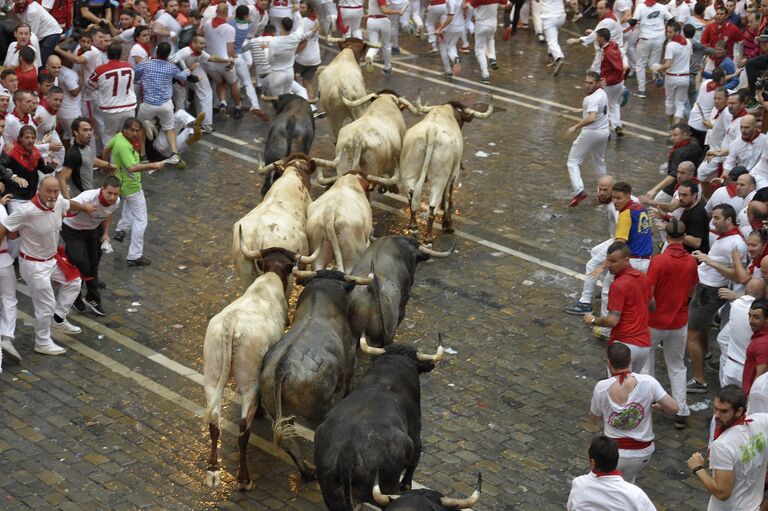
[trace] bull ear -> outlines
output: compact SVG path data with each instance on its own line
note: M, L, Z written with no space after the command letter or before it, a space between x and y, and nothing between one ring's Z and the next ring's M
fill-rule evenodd
M255 261L258 268L260 270L263 272L267 271L266 270L265 268L264 259L262 258L260 258Z

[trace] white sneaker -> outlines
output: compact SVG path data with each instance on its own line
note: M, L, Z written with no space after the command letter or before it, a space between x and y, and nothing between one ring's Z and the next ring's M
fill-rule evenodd
M35 345L34 350L37 353L47 355L64 355L67 351L66 349L52 342L50 344L42 345Z
M146 136L149 141L153 141L153 140L155 136L154 126L152 121L147 119L143 121L143 128L144 126Z
M54 318L52 321L51 327L56 330L69 334L78 334L82 332L81 328L77 326L72 324L66 319L61 322L57 322Z
M13 344L12 340L7 338L3 338L0 342L0 346L7 359L16 363L19 363L22 359L21 355L18 352Z

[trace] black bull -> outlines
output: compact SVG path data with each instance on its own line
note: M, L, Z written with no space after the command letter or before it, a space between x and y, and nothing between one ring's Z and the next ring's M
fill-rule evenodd
M377 350L381 355L375 358L371 366L359 384L350 394L331 409L315 433L315 461L318 479L326 505L330 511L344 511L354 509L358 503L372 502L372 489L378 475L385 492L395 493L401 488L410 488L413 475L421 454L420 374L433 370L434 362L424 358L438 359L440 355L431 356L419 355L413 347L399 344L393 344ZM402 481L399 475L405 470Z
M272 102L277 114L271 124L266 138L263 155L264 165L278 161L295 152L309 154L313 143L315 132L315 124L310 105L304 98L291 94L283 94ZM273 169L266 177L261 193L265 195L276 178L276 173Z

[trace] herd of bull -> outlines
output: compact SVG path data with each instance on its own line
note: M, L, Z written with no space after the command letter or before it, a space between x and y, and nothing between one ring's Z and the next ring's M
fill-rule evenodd
M211 446L206 481L211 488L221 485L217 450L220 431L222 395L230 375L234 377L242 402L238 441L240 455L238 489L252 489L245 454L254 417L260 408L272 419L274 441L292 458L305 480L318 479L325 503L331 511L357 509L367 501L394 511L462 509L472 506L479 498L480 476L473 496L455 500L430 490L411 490L412 478L421 454L420 374L431 371L444 353L441 345L434 354L424 354L409 346L393 342L396 329L404 317L417 264L431 257L447 257L452 251L436 252L408 236L386 236L373 240L370 194L377 184L383 187L404 187L411 200L410 230L414 231L424 182L430 182L427 240L439 205L443 210L443 231L451 231L451 194L463 154L462 123L489 116L493 107L479 113L456 102L433 107L413 104L389 90L367 95L359 63L367 44L357 38L340 41L341 52L319 76L320 98L337 141L334 161L308 157L314 137L314 119L308 101L289 94L272 99L277 112L265 143L264 166L258 171L266 176L262 201L233 226L233 258L246 292L210 320L204 342L204 379ZM315 431L313 464L302 457L297 421ZM358 350L376 358L353 390L352 381ZM288 331L288 299L294 282L304 286ZM426 117L406 132L401 108ZM329 189L313 202L309 189L312 178ZM326 178L318 168L335 168L336 176ZM347 116L354 120L342 127Z

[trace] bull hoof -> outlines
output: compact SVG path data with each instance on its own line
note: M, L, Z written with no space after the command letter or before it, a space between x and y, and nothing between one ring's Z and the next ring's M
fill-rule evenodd
M412 485L409 483L404 483L404 482L400 484L400 492L409 491L412 489Z
M310 482L317 479L317 475L316 472L302 472L302 480L305 482Z
M208 470L206 476L206 485L210 488L218 488L221 484L220 470Z
M442 229L445 234L452 234L456 231L455 230L452 223L447 223L449 224L444 224L442 225Z
M248 491L254 489L255 485L253 481L249 480L250 481L238 481L237 488L238 490L243 491Z

